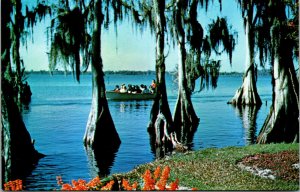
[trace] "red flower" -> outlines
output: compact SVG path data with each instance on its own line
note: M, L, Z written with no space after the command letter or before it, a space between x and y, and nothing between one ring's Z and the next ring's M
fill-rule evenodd
M152 178L150 170L146 170L143 176L144 184L144 186L142 190L154 190L155 188L155 180Z
M154 172L154 179L158 179L160 174L161 169L160 169L159 165Z
M16 179L18 180L10 181L4 184L4 190L13 191L19 191L23 190L22 180Z
M68 191L73 190L71 185L69 184L63 184L61 190L65 190Z
M156 186L157 186L159 190L165 190L166 188L167 181L169 177L170 169L170 167L166 166L162 172L160 179L156 184Z
M101 185L101 182L99 177L98 176L93 179L88 183L87 182L87 187L89 187L91 189L99 189L97 187Z
M169 188L166 189L173 191L178 189L179 187L179 180L177 177L176 181L171 183Z
M101 190L111 190L113 186L114 182L114 180L111 180L111 181L106 184L106 185L101 188Z
M129 184L129 183L126 179L122 179L122 185L125 191L126 190L131 191L132 189L132 188Z

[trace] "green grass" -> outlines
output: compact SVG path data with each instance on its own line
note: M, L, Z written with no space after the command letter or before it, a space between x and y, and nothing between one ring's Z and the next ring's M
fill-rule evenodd
M286 150L299 151L299 144L270 144L268 145L253 145L245 147L230 147L219 149L213 148L192 152L185 154L177 154L167 159L158 160L154 162L136 167L133 171L118 176L123 176L131 180L139 180L146 169L150 169L152 172L158 166L164 167L168 165L171 169L171 180L173 181L178 177L180 186L190 187L194 187L200 190L294 190L292 191L299 190L299 182L287 181L279 179L273 180L261 178L241 169L237 167L236 163L240 161L243 157L260 153L274 153Z

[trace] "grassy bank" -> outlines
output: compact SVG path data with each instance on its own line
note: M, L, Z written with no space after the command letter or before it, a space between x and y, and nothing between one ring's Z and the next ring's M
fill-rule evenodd
M192 152L185 154L177 154L171 157L140 166L128 173L120 175L130 180L138 180L147 169L154 171L157 166L163 167L167 165L171 167L171 180L179 179L179 186L194 187L200 190L299 190L299 181L289 181L278 178L274 180L262 178L254 175L249 172L241 170L237 165L244 157L257 154L274 153L285 151L295 151L299 154L299 144L271 144L269 145L255 145L244 147L230 147L219 149L213 148Z

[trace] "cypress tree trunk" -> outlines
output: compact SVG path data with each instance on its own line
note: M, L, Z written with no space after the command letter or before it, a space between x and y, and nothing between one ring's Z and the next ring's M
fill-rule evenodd
M21 31L24 19L23 19L21 10L22 6L21 0L16 0L15 3L15 23L13 29L14 27L14 34L15 38L13 42L13 56L16 67L17 76L18 80L21 80L21 62L19 48L20 50L20 41Z
M114 125L109 109L108 104L105 93L104 73L102 69L103 65L101 55L101 28L103 21L102 7L101 0L95 0L94 3L95 16L94 19L94 29L92 39L92 104L87 124L86 131L84 137L84 142L85 146L91 147L94 149L100 149L104 148L109 150L113 150L119 147L121 141L117 132Z
M13 63L15 64L16 70L16 74L14 78L16 78L14 85L16 90L15 95L16 93L16 100L20 110L22 110L21 105L23 104L28 105L31 100L31 92L29 92L28 88L30 87L26 84L23 84L22 77L23 77L24 65L22 68L22 62L20 54L20 46L21 36L24 30L24 25L25 25L24 21L25 17L22 14L22 4L21 0L16 0L14 3L13 7L15 8L13 13L14 15L14 22L12 25L12 53Z
M273 92L272 105L269 114L266 119L258 137L257 143L262 144L274 142L276 143L283 142L291 143L292 142L299 142L299 105L298 101L299 89L298 91L299 86L293 64L292 56L292 52L288 53L284 50L289 48L287 46L282 45L281 50L286 53L276 56L273 66Z
M294 67L293 60L293 44L295 40L290 37L290 31L286 23L287 19L286 6L284 1L274 1L270 6L277 12L274 12L274 19L270 32L272 40L272 52L273 56L272 65L273 69L272 82L273 87L272 104L269 114L266 119L256 142L261 144L274 142L275 143L284 142L288 143L295 142L299 142L299 84Z
M33 169L39 158L43 157L43 155L37 152L35 149L29 133L26 128L24 123L15 98L15 91L12 82L12 73L10 67L10 55L11 41L10 36L11 32L8 26L10 19L9 17L12 6L8 0L3 3L3 8L1 16L2 30L1 37L2 41L1 43L2 47L1 54L1 112L2 138L2 151L1 155L2 159L2 182L6 182L12 180L23 177L29 173Z
M185 69L186 71L186 54L187 56L185 45L185 32L183 27L182 16L182 4L185 1L179 0L176 1L175 20L175 28L177 41L178 51L178 92L177 101L175 106L174 119L174 125L179 141L185 140L182 133L193 132L198 125L199 119L196 114L193 107L191 99L191 93L188 88L187 83L187 79Z
M251 23L252 21L252 15L250 14L249 13L246 19L246 30L245 28L246 34L246 59L245 64L246 70L243 79L243 83L241 87L237 90L234 96L228 103L235 105L255 105L260 106L262 103L257 91L256 82L256 78L257 74L255 65L254 60L254 35Z
M20 49L20 44L21 32L23 31L24 19L22 15L22 5L21 0L16 0L15 3L15 19L13 27L14 38L16 38L13 41L13 60L16 66L16 70L17 86L18 89L17 96L18 105L20 106L21 104L21 97L23 85L22 82L21 66Z
M156 151L156 157L160 157L164 156L166 152L170 151L174 147L169 139L175 139L169 135L174 131L172 126L173 124L172 118L167 98L166 84L165 79L165 58L164 53L165 35L166 21L164 12L165 10L165 0L153 0L153 2L156 18L156 71L157 86L156 93L156 97L153 104L150 115L150 120L149 124L148 129L152 142ZM167 130L164 130L165 126Z
M2 159L4 161L2 165L4 170L4 180L6 181L24 177L33 169L38 160L44 156L36 151L34 147L34 142L26 128L17 104L16 105L14 98L10 95L14 92L11 83L6 79L2 77L1 110L2 132Z

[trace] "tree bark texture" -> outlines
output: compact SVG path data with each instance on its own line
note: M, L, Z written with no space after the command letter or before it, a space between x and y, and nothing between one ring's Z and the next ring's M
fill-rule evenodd
M260 144L275 142L274 143L284 142L288 143L299 142L299 84L294 67L293 58L293 46L294 40L289 37L290 35L286 25L284 24L287 19L286 7L283 1L277 1L272 3L274 4L276 10L273 25L271 28L270 32L272 40L273 55L272 64L273 69L272 82L273 87L272 104L269 114L266 119L256 142Z
M102 69L103 65L101 55L101 29L103 21L102 7L101 0L95 0L94 5L95 14L94 21L94 27L92 39L92 100L92 104L87 124L86 131L84 137L84 144L94 149L106 147L108 149L114 150L114 149L119 147L121 141L118 134L116 130L109 110L108 103L106 98L105 91L104 74Z
M12 74L10 68L10 57L11 39L9 38L11 33L10 29L8 26L10 19L9 17L12 6L9 2L4 2L1 17L2 26L1 41L2 48L1 53L1 112L2 138L2 182L8 182L6 181L22 178L24 177L33 169L39 158L43 157L43 155L37 152L34 147L31 137L22 119L22 117L15 99L14 89L11 81Z
M185 2L182 0L177 0L176 3L175 13L174 17L175 21L175 25L176 37L178 49L178 92L177 101L175 106L174 117L174 126L176 131L177 137L180 142L185 143L187 138L184 138L185 133L193 133L197 127L199 122L199 119L196 114L191 100L191 94L188 88L187 83L187 79L185 69L186 71L186 58L187 54L185 46L186 41L185 40L185 32L183 26L184 24L182 20L182 4Z
M1 165L4 167L4 177L5 181L21 178L25 176L30 173L34 166L37 162L43 155L37 152L34 147L34 142L26 128L17 104L15 103L14 99L10 94L12 91L12 86L6 79L2 79L1 107L2 135L2 152L4 162L5 163Z
M18 105L22 106L21 105L21 96L23 84L22 83L21 64L20 49L20 45L21 33L23 30L24 26L24 19L22 15L22 5L21 0L16 0L15 3L15 15L13 29L14 36L13 45L13 62L15 63L16 69L17 87L18 87L17 96Z
M249 13L247 17L246 18L246 54L245 69L246 69L243 79L243 83L241 87L237 90L234 96L228 103L235 105L255 105L259 106L263 103L262 102L258 94L258 93L256 85L256 75L257 77L256 67L254 61L254 35L252 23L252 14Z
M167 98L166 84L165 77L165 58L164 54L165 34L166 22L165 13L165 0L153 0L153 2L155 13L155 19L156 23L155 27L156 35L156 78L157 82L156 97L153 104L151 111L149 124L148 129L150 135L150 139L154 143L155 153L157 158L162 157L168 152L172 150L175 146L172 145L172 141L168 139L172 139L169 134L171 134L174 132L173 123L172 117ZM163 131L166 126L167 131ZM160 115L163 118L159 118Z
M275 143L283 142L290 143L295 142L299 142L299 105L298 101L299 89L298 91L299 86L293 64L291 52L290 52L275 58L274 62L273 71L273 92L272 105L269 114L266 119L261 130L259 135L257 139L257 143L262 144L274 142ZM282 49L288 49L287 46L283 46Z
M13 41L13 56L16 67L17 76L20 81L21 79L21 62L19 48L20 50L20 43L21 33L23 26L23 21L24 21L21 10L22 9L22 5L21 0L16 0L15 3L15 19L13 27L15 39Z

